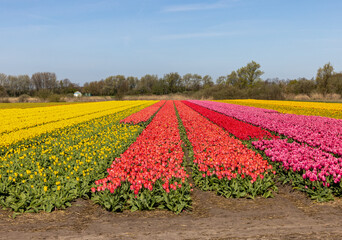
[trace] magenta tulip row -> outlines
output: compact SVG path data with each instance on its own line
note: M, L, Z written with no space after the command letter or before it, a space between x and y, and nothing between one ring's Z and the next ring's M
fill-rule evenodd
M329 187L329 184L333 182L337 183L341 181L342 171L342 158L337 158L319 149L310 147L305 144L300 144L296 142L289 143L286 139L277 139L273 140L264 140L256 141L252 143L257 149L264 151L267 156L274 162L281 162L285 170L292 170L296 172L303 172L303 178L312 181L320 181Z
M257 139L272 138L278 138L278 136L273 136L270 132L263 129L241 121L209 109L187 101L181 101L186 105L208 119L212 122L223 128L228 132L232 134L236 137L241 140Z
M316 147L324 151L333 153L342 157L342 120L316 116L309 116L290 114L283 114L273 110L223 103L209 101L189 100L191 102L234 118L281 134L293 139L299 142L306 143L312 147Z

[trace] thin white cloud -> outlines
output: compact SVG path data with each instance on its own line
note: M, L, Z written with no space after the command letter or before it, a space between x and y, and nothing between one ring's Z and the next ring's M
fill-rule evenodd
M156 37L156 40L180 40L184 39L201 38L221 37L228 36L232 36L241 35L245 33L243 32L200 32L198 33L194 33L176 34L164 35Z
M233 0L229 1L225 0L226 1L219 1L214 3L208 4L199 3L197 4L188 4L176 5L166 6L163 10L163 12L179 12L194 11L209 10L222 8L228 6L230 2L236 1L238 0Z

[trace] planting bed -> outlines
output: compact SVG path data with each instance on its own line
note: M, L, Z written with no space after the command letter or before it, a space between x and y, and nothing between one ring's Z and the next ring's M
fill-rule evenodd
M248 197L253 198L257 195L263 195L265 198L271 196L271 191L274 184L273 179L272 166L258 154L245 147L240 141L229 136L225 131L185 105L177 101L176 106L185 129L185 133L189 140L189 144L193 153L193 178L196 184L203 190L211 190L215 191L219 194L228 197Z
M26 235L30 238L85 238L89 239L128 238L178 239L237 238L341 238L342 230L338 228L338 221L342 214L342 204L339 198L342 194L342 120L317 116L309 116L281 113L274 110L210 101L189 100L185 101L120 101L101 103L90 103L21 109L0 109L0 207L0 238L9 239ZM331 200L335 202L317 203Z
M191 212L184 212L178 215L168 211L161 210L114 213L107 211L98 205L94 205L92 201L79 199L70 207L65 210L60 210L49 213L41 213L37 214L27 213L18 216L14 219L10 217L12 212L0 210L0 239L12 240L23 239L130 239L211 239L312 239L332 240L342 239L342 230L340 224L340 220L342 216L342 202L338 200L327 203L315 203L299 192L287 187L279 186L279 190L273 198L239 199L225 198L210 192L205 192L195 188L191 195L193 202L193 208Z

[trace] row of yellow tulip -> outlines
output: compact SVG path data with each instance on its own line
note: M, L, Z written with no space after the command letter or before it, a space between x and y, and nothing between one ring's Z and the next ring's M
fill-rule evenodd
M0 110L0 120L1 124L0 133L0 146L7 146L22 140L31 138L47 132L51 132L51 131L94 119L137 106L144 104L145 107L151 105L157 101L110 101L108 102L84 103L80 104L46 107L23 109L10 109Z
M0 103L0 109L10 109L17 108L21 109L30 108L44 107L62 105L79 104L79 102L42 102L40 103Z
M105 176L106 170L115 157L119 156L133 142L144 127L137 125L120 124L120 120L150 105L156 101L140 101L135 103L135 107L129 106L128 102L123 107L112 110L112 114L102 116L102 112L98 112L97 119L93 113L92 120L84 117L80 123L44 134L32 139L8 146L5 151L0 154L0 206L8 207L16 211L32 211L36 212L40 210L49 211L55 208L63 208L70 205L70 201L78 197L85 196L90 192L91 185L95 180ZM86 103L77 107L87 107Z
M284 113L296 114L303 115L311 115L328 117L333 118L342 119L342 103L333 103L311 102L287 101L264 100L244 99L238 99L236 100L220 100L220 102L230 103L240 105L251 106L260 108L271 109Z

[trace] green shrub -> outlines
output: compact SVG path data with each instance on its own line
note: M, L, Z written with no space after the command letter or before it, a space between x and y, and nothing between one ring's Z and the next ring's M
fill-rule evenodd
M28 94L23 94L19 96L18 101L19 102L21 103L28 102L30 97Z
M48 101L51 102L61 102L62 101L61 96L62 95L56 94L52 94L48 97Z
M39 89L41 90L37 91L36 95L39 99L40 98L44 100L47 100L52 93L50 90L46 89Z

